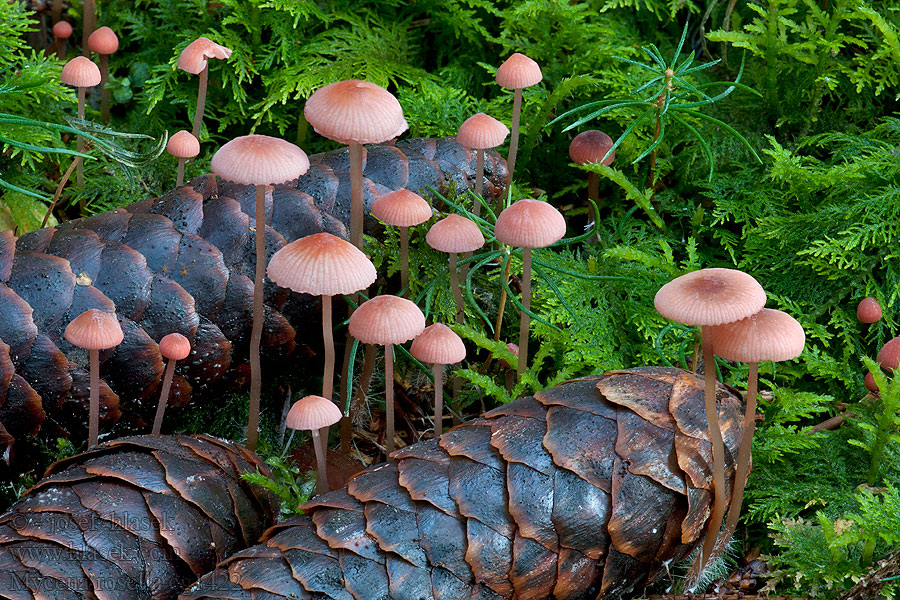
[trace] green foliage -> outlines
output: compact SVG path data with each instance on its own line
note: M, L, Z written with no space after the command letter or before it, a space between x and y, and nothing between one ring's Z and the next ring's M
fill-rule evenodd
M265 460L271 471L271 476L266 476L259 472L246 472L241 474L242 479L270 491L279 498L281 506L280 519L302 513L300 506L304 503L314 494L316 485L316 475L313 471L301 473L298 467L278 456L271 456Z

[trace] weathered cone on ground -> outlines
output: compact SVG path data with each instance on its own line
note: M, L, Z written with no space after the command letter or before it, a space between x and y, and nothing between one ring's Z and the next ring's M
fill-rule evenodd
M239 445L206 436L140 436L121 438L52 465L45 476L0 518L0 598L51 598L55 600L107 599L122 600L173 600L181 589L231 554L255 542L261 532L274 522L278 502L272 495L240 479L241 472L269 471L262 461Z
M384 599L388 598L541 599L616 598L665 574L668 560L684 558L702 538L710 511L711 453L706 434L702 378L678 369L646 367L575 380L498 408L433 440L406 447L393 454L394 463L372 466L351 480L347 487L321 496L303 506L307 516L293 518L266 531L263 542L228 559L180 596L182 600L276 598ZM731 474L741 433L740 399L720 385L717 391Z

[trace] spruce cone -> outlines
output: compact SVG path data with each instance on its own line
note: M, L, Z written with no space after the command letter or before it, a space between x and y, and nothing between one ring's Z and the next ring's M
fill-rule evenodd
M240 479L240 472L259 470L268 473L266 465L242 446L207 436L137 436L118 439L52 465L45 476L0 518L0 597L13 599L96 600L164 600L174 598L183 587L235 551L255 542L277 513L277 499Z
M332 598L338 600L472 600L611 599L654 580L670 561L683 559L703 537L711 506L711 449L706 431L703 379L678 369L648 367L614 372L572 381L494 410L439 437L394 452L392 463L373 466L352 479L347 487L315 498L304 507L308 514L268 529L261 544L235 554L179 597L183 600L220 599ZM730 486L742 427L740 399L720 385L717 392Z
M255 232L250 226L255 216L255 188L226 183L205 175L156 199L139 202L129 207L29 233L17 239L8 230L0 233L0 457L15 439L51 424L51 435L85 436L88 411L88 354L66 342L62 335L65 325L90 307L116 313L125 335L124 343L101 354L101 423L106 430L125 413L134 427L142 427L152 415L165 369L157 344L164 335L178 331L192 342L192 355L177 368L169 405L178 407L190 401L192 389L209 395L223 386L239 385L246 379L255 263ZM285 244L305 235L325 231L346 237L350 197L347 149L311 157L311 170L296 182L276 187L267 198L267 253L269 257ZM368 204L378 195L404 186L416 191L441 188L449 182L468 188L475 169L475 154L449 139L410 139L397 144L366 147L364 170L364 197ZM261 347L269 360L289 354L295 345L293 324L310 319L309 303L269 282L265 289L266 313ZM506 181L505 162L495 153L489 155L487 195L499 195Z

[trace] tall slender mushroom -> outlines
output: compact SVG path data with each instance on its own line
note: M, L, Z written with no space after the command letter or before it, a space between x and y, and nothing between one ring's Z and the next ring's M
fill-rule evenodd
M111 28L104 26L91 33L88 39L88 44L91 51L99 55L99 67L101 75L101 80L100 84L101 92L101 118L104 123L108 123L110 119L110 97L108 87L108 56L116 52L119 45L119 41L116 35Z
M181 130L172 135L167 142L167 152L171 155L179 159L177 169L176 187L180 187L184 179L184 167L186 159L196 157L200 151L200 146L199 142L195 136L186 130Z
M168 361L165 373L159 401L152 430L153 435L160 434L165 411L177 361L185 359L190 353L191 348L190 341L182 334L174 332L165 336L160 340L159 347L160 353Z
M495 224L495 237L502 243L523 249L522 304L525 310L520 311L520 323L519 354L517 372L517 377L520 381L527 363L530 318L531 286L531 249L548 246L562 238L567 230L564 216L554 207L548 203L532 199L523 199L514 203L500 213Z
M458 131L456 139L462 146L476 150L476 165L475 194L480 198L483 194L484 160L484 150L495 148L503 143L510 131L503 123L484 113L477 113L463 122ZM477 216L480 216L481 206L480 200L476 199L472 212Z
M191 74L200 75L197 104L193 123L192 134L199 140L202 127L202 122L207 91L209 66L208 59L213 58L223 60L227 59L232 55L232 50L224 46L215 43L205 37L200 37L188 45L179 56L177 67Z
M426 222L432 215L432 209L426 200L419 195L405 188L401 188L378 197L370 206L371 214L386 224L398 227L400 231L401 288L405 292L408 287L408 228Z
M482 247L485 241L480 229L473 221L456 214L452 214L433 224L426 235L426 241L431 248L449 254L449 273L451 288L456 304L456 322L462 324L464 319L464 304L460 286L457 264L457 254L465 252L472 252Z
M573 162L579 165L594 163L608 166L613 162L616 151L612 150L613 140L605 133L598 130L587 130L575 136L569 147L569 155ZM594 202L595 208L599 201L599 181L598 174L594 172L588 172L588 198ZM599 217L596 213L594 207L591 207L591 221L596 222Z
M307 430L311 432L317 463L317 484L316 493L320 495L329 491L324 439L327 443L327 431L329 427L341 419L341 411L331 400L317 395L309 395L295 402L290 409L286 418L286 427L296 430ZM325 430L325 435L321 435L321 430Z
M57 58L61 60L65 59L66 40L67 40L73 35L73 29L71 24L65 21L58 21L53 26L52 31L55 38Z
M713 346L709 343L710 326L732 322L748 317L763 308L766 298L764 290L752 276L738 270L721 268L710 268L687 273L663 285L656 294L654 304L658 312L666 318L689 325L701 325L705 379L705 406L713 457L713 506L707 533L701 552L690 571L695 575L700 573L711 555L723 520L725 508L724 447L716 404L716 372Z
M84 57L87 57L89 53L89 40L90 36L93 32L96 25L96 8L94 0L83 0L83 20L82 24L83 30L82 49Z
M86 88L95 86L101 82L101 75L97 66L88 58L81 56L72 59L64 66L61 72L61 82L78 88L78 103L77 118L83 120L85 115L85 96ZM76 182L79 187L84 187L83 166L82 161L78 161L76 173ZM77 138L77 152L84 152L84 141L80 134Z
M70 322L65 329L64 336L69 343L89 351L90 375L89 433L88 440L89 447L97 445L99 436L99 350L115 347L121 343L124 337L123 332L115 316L97 309L89 309Z
M805 333L799 322L789 315L781 311L763 308L757 313L738 321L709 327L709 341L715 354L726 360L749 363L748 382L743 434L739 445L734 488L723 534L713 556L719 556L735 530L740 512L751 457L752 441L755 425L759 361L774 361L778 362L795 358L802 353L805 343Z
M363 144L373 144L385 142L397 137L409 128L400 105L395 97L383 88L367 81L347 80L327 85L315 91L306 102L304 113L306 119L320 135L349 146L351 186L351 205L350 242L362 250L362 238L364 211L362 183L363 161Z
M254 185L256 189L255 218L255 240L256 262L254 288L253 317L250 347L251 377L250 394L250 408L247 433L247 447L255 451L258 437L261 384L260 345L264 319L263 288L265 278L266 254L265 189L267 185L278 184L294 179L305 173L309 167L308 157L300 148L284 140L262 135L250 135L236 138L223 145L212 158L211 170L222 178L239 184Z
M510 182L513 180L517 151L523 88L535 85L541 81L543 77L540 67L535 61L520 53L513 53L505 62L501 64L496 73L496 81L501 87L514 90L514 99L511 129L510 147L507 162Z
M444 365L452 364L461 362L466 357L466 349L461 337L445 325L440 323L436 323L429 326L413 340L410 349L411 355L421 362L431 363L433 367L435 394L434 421L434 437L439 437L443 431L443 397L442 390Z
M386 417L385 444L387 456L393 452L394 446L393 351L393 345L402 343L418 336L425 329L425 316L416 304L404 298L390 295L383 295L372 298L361 304L352 314L349 321L349 331L351 336L366 344L385 345L385 395Z

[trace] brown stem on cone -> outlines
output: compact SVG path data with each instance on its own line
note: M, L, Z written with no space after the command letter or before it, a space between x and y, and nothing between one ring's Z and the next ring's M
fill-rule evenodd
M265 185L256 185L256 205L255 212L256 232L256 267L254 284L253 317L250 346L251 379L250 388L250 405L247 432L247 447L252 451L256 450L258 438L261 384L260 348L264 317L263 292L266 264L265 213Z
M176 187L180 187L183 183L184 179L185 158L181 157L178 161Z
M351 189L351 209L350 242L362 251L362 239L364 212L362 182L362 145L356 142L351 142L349 146Z
M408 242L408 227L400 227L401 257L401 289L405 291L402 295L406 296L409 292L408 288L409 282L408 271L409 273Z
M63 0L53 0L52 4L51 13L51 22L55 24L55 23L59 21L61 17L63 6Z
M94 0L84 0L83 5L83 37L82 46L83 56L89 57L90 53L90 50L88 41L95 28L96 17L95 16L95 4Z
M45 227L61 195L62 190L70 178L72 173L78 165L82 161L82 157L75 157L71 164L65 172L58 185L51 203L43 218L41 225L41 229Z
M166 368L161 392L152 430L152 435L159 435L161 432L161 428L167 403L175 368L176 360L169 359Z
M99 432L99 349L89 349L90 373L89 428L89 437L88 444L90 448L98 444Z
M483 195L484 162L484 151L481 149L476 149L476 168L475 193L477 197L475 200L473 208L473 214L476 216L480 216L481 208L481 203L480 199Z
M324 349L324 367L322 387L322 397L332 400L335 362L335 353L332 326L332 304L330 295L324 295L321 297L322 317L322 325ZM327 439L328 431L328 427L321 429L321 435Z
M395 433L394 416L394 398L393 389L394 385L393 370L393 344L386 344L384 351L385 355L384 359L385 367L385 394L386 416L385 446L388 457L394 451L394 437Z
M83 120L85 113L85 100L86 88L82 87L78 87L78 104L77 115L78 119ZM76 182L79 188L84 188L83 164L79 162L76 167ZM84 152L84 140L79 134L76 139L77 149L78 152Z
M55 42L56 46L56 52L58 60L64 60L66 55L66 40L61 38L56 38Z
M509 182L513 181L519 134L519 126L523 91L520 87L514 90L514 100L511 127L510 147L507 161L507 165L509 176Z
M207 62L206 67L201 71L198 92L198 97L192 131L193 136L198 140L200 139L200 134L202 127L202 122L205 106L208 83L208 76L209 66Z
M99 57L99 67L101 74L100 90L101 92L101 118L104 123L109 123L110 119L110 96L108 86L108 55L102 53Z
M506 286L501 286L501 293L498 307L498 311L494 334L493 341L499 341L501 333L501 329L504 315L507 298ZM511 264L511 260L507 257L503 278L504 277L503 281L508 281L509 279ZM482 374L486 373L492 361L493 355L489 353L488 357L480 370Z
M517 370L517 380L520 381L526 367L528 355L528 345L530 318L529 312L531 301L531 248L523 248L523 267L522 290L522 304L526 310L520 311L520 329L519 350Z
M442 385L443 365L437 364L433 364L433 370L435 394L434 431L434 436L439 437L442 433L443 394Z
M377 348L371 344L366 344L365 349L364 362L356 394L356 402L351 402L350 411L355 406L362 406L365 402L372 376L374 371ZM341 449L344 454L349 455L352 435L352 422L349 416L341 418ZM346 391L343 387L342 381L342 397L346 397Z
M317 483L316 494L322 494L328 492L329 488L327 476L327 469L324 445L320 430L313 430L311 431L317 463ZM325 432L326 440L329 427L322 428Z
M461 324L463 323L464 315L464 308L463 299L459 283L459 279L457 269L457 253L451 252L449 255L449 264L451 288L453 296L455 300L457 309L456 316L456 323Z

